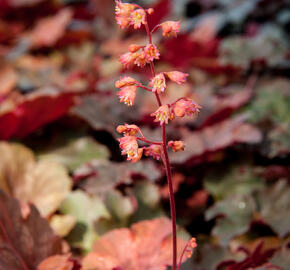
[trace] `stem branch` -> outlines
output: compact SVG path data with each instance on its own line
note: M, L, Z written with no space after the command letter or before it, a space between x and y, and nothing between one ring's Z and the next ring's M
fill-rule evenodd
M145 139L147 138L136 137L136 139L150 144L161 145L163 145L163 142L156 142Z

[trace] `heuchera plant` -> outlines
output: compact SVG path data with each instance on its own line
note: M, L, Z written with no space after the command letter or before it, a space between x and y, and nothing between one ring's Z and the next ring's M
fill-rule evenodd
M182 117L198 113L201 107L192 100L183 96L171 104L163 104L161 98L162 93L166 92L166 80L170 80L180 85L185 83L188 74L177 71L163 72L156 74L154 64L154 60L158 60L160 56L159 49L152 43L152 33L161 28L163 36L170 37L176 37L180 29L180 21L167 21L157 25L150 30L148 24L148 17L155 11L151 8L145 9L136 4L124 3L120 1L116 1L116 7L115 11L117 24L122 28L133 26L135 30L144 26L150 43L143 45L131 44L127 53L121 55L120 61L125 68L130 68L136 65L142 68L149 63L152 77L147 87L131 77L125 76L116 82L115 86L120 89L117 94L122 102L129 106L135 105L134 104L138 88L151 92L155 95L158 105L158 109L150 115L155 117L155 122L159 122L162 130L162 141L158 142L146 138L138 126L126 124L117 127L117 131L125 136L119 139L122 154L127 155L127 159L135 163L142 158L142 155L150 156L158 160L161 158L165 167L169 190L172 225L173 241L173 256L172 269L176 270L177 262L177 248L175 203L173 189L172 176L170 163L168 155L168 148L172 148L173 152L183 151L185 146L182 141L167 141L166 136L166 124L178 117ZM196 242L193 237L185 247L179 261L179 270L182 260L182 256L186 254L190 256L192 251L196 246ZM144 147L139 147L138 140L149 145Z

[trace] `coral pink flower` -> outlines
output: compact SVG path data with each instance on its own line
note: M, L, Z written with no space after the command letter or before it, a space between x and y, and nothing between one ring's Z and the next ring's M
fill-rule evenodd
M192 99L188 98L183 98L179 100L172 106L174 106L173 109L175 116L182 117L186 115L190 115L193 114L198 113L201 106L200 106L193 101Z
M172 72L167 72L166 74L169 78L171 81L175 82L180 85L186 82L186 78L188 75L189 74L177 71L170 71Z
M167 21L161 24L162 30L163 31L162 35L165 36L169 37L172 36L176 37L178 32L179 32L180 28L180 21Z
M138 144L135 136L125 136L123 137L118 139L119 143L120 143L120 147L122 150L122 155L127 155L127 160L131 160L138 157L139 153L138 149Z
M134 163L138 161L142 158L143 152L143 148L139 148L137 152L137 156L130 159L132 163Z
M131 106L133 105L136 97L136 93L137 87L135 86L126 86L121 89L121 90L117 92L118 97L119 95L120 101L120 102L124 102L126 105Z
M151 114L151 116L155 116L157 118L153 121L158 122L160 122L160 126L161 125L164 123L168 124L168 120L171 119L171 115L169 106L166 104L161 106L160 106L157 111Z
M129 125L125 123L125 125L119 125L116 130L118 131L116 132L122 133L127 136L136 136L139 131L139 127L135 125Z
M143 67L148 63L146 55L144 50L142 50L138 55L135 60L134 63L135 64L140 67Z
M121 55L120 58L120 62L123 64L124 68L128 68L132 67L135 61L138 56L138 53L134 53L128 52L126 53Z
M162 152L162 149L160 145L155 145L153 144L148 147L145 147L144 149L144 153L146 156L150 156L155 159L159 160Z
M136 84L138 82L135 79L128 76L124 76L126 77L120 78L120 80L116 81L115 86L117 88L121 88L125 86L131 86Z
M154 44L148 44L144 49L148 62L152 62L155 59L159 59L160 54L158 49L157 48Z
M131 21L131 25L132 23L134 27L134 29L137 29L141 27L141 24L145 24L146 20L146 14L144 10L142 9L136 9L136 10L132 12L130 17Z
M164 91L166 87L166 82L165 77L163 73L159 73L159 74L155 76L155 77L151 79L150 84L151 87L152 85L152 91L155 92L159 93L164 92Z
M116 2L115 12L117 24L119 24L121 28L125 28L129 26L131 23L131 19L130 17L132 12L135 8L135 6L131 4L127 3L123 3L119 0L114 1Z
M172 148L174 152L183 151L185 147L184 142L182 141L169 141L168 144L169 147L173 147Z

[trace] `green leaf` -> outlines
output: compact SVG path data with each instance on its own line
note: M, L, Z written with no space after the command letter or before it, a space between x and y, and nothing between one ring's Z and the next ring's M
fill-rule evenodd
M92 249L92 245L98 235L95 231L93 226L95 221L102 217L109 218L110 215L103 202L96 196L92 197L88 196L85 192L81 191L73 191L67 198L63 203L60 208L61 213L70 215L76 218L77 225L68 236L68 240L73 246L83 248L86 252Z
M84 137L76 139L70 142L64 146L40 155L39 158L42 159L56 160L66 166L73 171L83 164L88 162L92 160L101 160L108 159L110 154L108 150L105 146L98 143L92 138L88 137Z
M211 233L218 238L222 246L226 246L231 239L235 236L239 235L245 232L249 229L249 225L256 207L255 203L252 197L243 195L237 195L228 197L222 201L217 202L210 208L206 212L206 220L209 220L217 216L222 215L216 222L216 224Z
M237 166L233 166L227 169L224 168L224 167L216 169L207 176L204 183L206 189L217 199L221 199L234 194L240 194L249 195L255 190L261 189L264 185L263 181L256 176L253 171L253 167L246 165L241 165Z
M257 95L255 99L248 108L250 115L250 121L254 123L261 122L261 121L270 120L274 123L290 123L290 94L288 90L290 85L290 80L282 79L271 79L262 81L256 90L257 91Z
M290 188L286 180L281 180L274 185L261 191L258 195L258 200L260 211L259 211L264 221L273 228L273 230L279 234L279 236L283 237L287 235L290 231Z

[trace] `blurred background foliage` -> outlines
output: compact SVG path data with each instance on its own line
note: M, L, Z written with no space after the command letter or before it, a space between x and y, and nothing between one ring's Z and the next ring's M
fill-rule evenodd
M49 223L55 234L60 236L66 243L66 252L73 252L73 270L79 269L83 256L92 253L94 242L114 229L129 227L136 222L169 216L169 203L165 175L161 163L145 158L135 164L127 163L120 154L115 128L119 123L137 123L151 139L160 139L160 133L150 114L156 107L155 101L148 93L138 92L136 106L129 108L119 103L113 83L125 72L145 83L150 77L149 68L124 71L118 61L119 55L127 51L131 43L143 44L146 40L144 32L120 31L114 20L114 0L0 0L0 190L21 201L21 210L39 223L44 222L26 203L32 203ZM183 270L198 270L289 269L290 247L289 237L290 227L290 78L290 52L289 48L290 20L290 2L285 0L137 0L135 2L145 7L153 7L155 11L150 17L151 27L167 19L182 21L182 30L177 38L164 39L157 32L153 37L161 52L161 59L155 63L158 71L178 70L189 73L188 82L182 86L170 84L162 97L165 102L173 102L177 97L184 96L192 98L203 107L198 117L174 120L168 127L168 139L183 139L186 144L185 152L171 153L180 237L186 238L191 235L197 238L198 246L193 256L182 266ZM59 243L41 254L31 265L31 269L48 256L61 253ZM9 215L18 215L14 201L10 201L1 193ZM48 241L53 236L47 222L42 226ZM30 228L28 222L14 225ZM0 224L7 224L0 217ZM15 229L14 238L20 233Z

